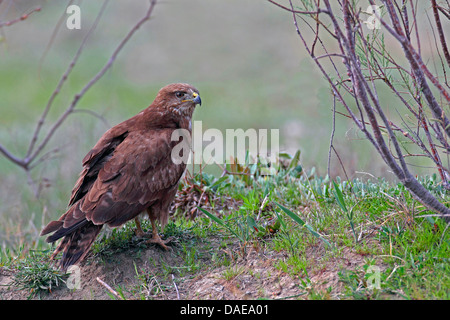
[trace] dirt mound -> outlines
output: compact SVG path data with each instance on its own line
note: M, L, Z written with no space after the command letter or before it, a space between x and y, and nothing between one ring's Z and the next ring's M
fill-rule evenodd
M179 247L173 247L172 251L165 251L155 246L149 246L143 250L117 253L101 261L92 256L76 270L79 274L79 288L69 289L67 284L75 284L75 271L71 276L66 283L53 290L34 298L55 300L60 299L89 300L120 299L162 299L166 300L187 299L255 299L259 298L276 299L308 299L311 288L318 292L327 292L329 299L338 298L342 285L339 280L338 273L342 265L352 268L364 265L364 258L348 250L339 258L329 259L322 269L312 268L309 277L310 281L307 283L300 278L284 272L274 266L276 261L283 261L287 255L282 252L258 250L251 246L245 248L245 254L235 255L241 248L236 247L234 253L230 253L230 264L216 265L210 258L198 261L201 266L198 270L183 270L186 258ZM15 272L0 268L0 299L26 299L30 295L29 291L16 289L8 286ZM311 256L312 265L317 256L317 248L305 253Z

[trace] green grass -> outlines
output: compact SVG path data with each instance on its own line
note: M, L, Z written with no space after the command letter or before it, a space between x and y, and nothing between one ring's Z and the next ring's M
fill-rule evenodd
M14 270L14 275L11 282L6 285L14 290L24 290L28 292L28 298L38 297L39 299L43 295L47 294L65 283L68 276L66 273L54 268L53 263L49 260L50 252L48 251L31 251L27 253L26 258L14 259L10 256L2 256L8 259L8 263L3 263L6 270Z
M255 179L244 195L244 203L239 212L231 212L225 220L214 216L212 212L201 210L228 234L232 234L240 244L244 245L250 241L257 241L267 249L286 252L288 258L273 263L282 271L307 278L322 268L331 267L328 263L333 258L340 257L343 247L352 250L367 262L355 269L349 269L343 264L339 272L341 280L344 285L343 298L368 299L402 298L409 299L450 299L449 255L450 241L446 224L439 219L419 216L429 213L411 197L402 185L389 183L384 180L370 181L353 180L332 182L319 177L308 178L304 175L296 179L283 173L264 181ZM254 194L268 194L270 201L273 205L266 215L257 217L259 205L248 205L254 202ZM422 178L422 183L446 203L448 196L440 185L435 176ZM253 225L262 225L271 219L278 219L280 227L275 234L261 234L256 230L251 230ZM379 289L367 288L368 269L372 264L380 268ZM310 247L317 248L317 254L307 252ZM268 184L274 188L267 192ZM273 185L267 181L277 181Z
M249 271L234 263L240 259L245 259L252 248L282 253L284 258L271 261L272 266L302 281L308 290L298 298L327 299L338 297L342 299L450 299L450 239L447 225L441 220L434 217L419 217L430 213L412 198L402 185L389 183L382 179L374 181L369 180L333 181L304 172L294 177L287 168L274 176L243 176L232 175L220 180L206 173L185 181L181 189L195 183L212 196L232 198L242 201L239 209L220 213L211 208L200 208L201 214L194 220L189 220L180 215L168 224L163 233L164 237L174 236L177 240L171 245L179 259L177 263L149 259L150 268L136 268L137 287L131 288L116 287L117 292L140 299L159 296L174 285L172 275L177 279L187 279L213 268L225 267L222 276L227 282ZM36 292L48 291L64 281L61 275L54 272L49 264L36 262L41 255L35 252L24 255L24 248L18 250L20 258L13 258L13 252L2 250L0 266L17 269L16 286ZM103 264L114 263L115 254L125 253L132 259L139 259L148 246L134 236L134 221L121 228L105 234L96 241L93 247L91 260ZM321 289L310 279L326 270L336 270L341 288L337 294L332 287ZM432 176L420 180L428 189L446 202L448 197L436 178ZM372 268L377 270L377 287L370 286L373 277ZM144 220L143 229L150 231L149 222Z

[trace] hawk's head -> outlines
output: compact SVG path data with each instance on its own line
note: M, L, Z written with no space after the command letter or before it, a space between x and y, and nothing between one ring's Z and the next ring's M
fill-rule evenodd
M182 83L176 83L174 84L170 84L162 88L155 99L154 103L157 107L162 108L175 114L181 116L192 116L196 104L201 105L201 101L200 96L198 90L194 87L188 84Z

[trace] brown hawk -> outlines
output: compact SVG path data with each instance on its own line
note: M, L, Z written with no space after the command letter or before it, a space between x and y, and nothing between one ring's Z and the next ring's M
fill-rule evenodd
M191 121L195 106L201 102L198 90L187 84L178 83L168 85L161 89L151 105L133 117L109 129L83 159L83 169L71 195L68 210L56 221L52 221L42 230L41 235L52 233L46 240L51 243L63 238L51 258L64 251L59 265L64 269L83 260L103 226L117 227L132 219L136 219L137 235L144 235L137 217L146 210L151 221L153 238L148 241L156 243L167 249L166 242L159 237L155 221L159 220L162 227L168 222L168 209L176 194L179 182L186 168L186 161L173 161L172 150L181 140L173 141L172 134L179 129L184 129L191 133Z

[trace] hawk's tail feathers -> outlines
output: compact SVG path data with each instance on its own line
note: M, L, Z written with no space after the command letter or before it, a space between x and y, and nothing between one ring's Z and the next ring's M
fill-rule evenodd
M84 259L100 231L103 225L95 225L89 222L80 227L69 234L65 235L61 242L52 254L51 259L54 259L60 252L64 252L60 261L60 266L62 270L67 270L67 268L71 266L76 264Z
M103 225L95 225L92 223L88 223L82 227L65 237L62 243L66 242L64 246L64 251L60 263L61 269L66 270L70 266L76 264L84 259L93 243L98 235ZM66 241L66 237L70 238Z

